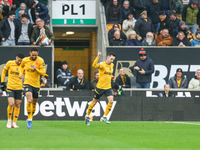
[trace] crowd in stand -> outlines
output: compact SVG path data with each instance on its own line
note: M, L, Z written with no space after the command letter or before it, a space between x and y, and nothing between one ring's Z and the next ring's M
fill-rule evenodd
M108 35L110 46L174 46L183 46L181 47L190 46L200 46L200 34L199 30L200 20L200 0L142 0L101 0L101 1L105 8L105 10L107 25Z
M28 45L42 45L40 46L50 45L53 40L54 40L54 36L52 32L50 30L48 25L50 20L49 11L47 5L48 0L0 0L0 41L2 46Z

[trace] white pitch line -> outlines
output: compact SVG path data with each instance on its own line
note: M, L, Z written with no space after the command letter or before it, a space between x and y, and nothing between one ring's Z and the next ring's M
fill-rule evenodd
M185 124L196 125L200 125L200 124L196 123L183 122L164 122L166 123L170 123L181 124Z

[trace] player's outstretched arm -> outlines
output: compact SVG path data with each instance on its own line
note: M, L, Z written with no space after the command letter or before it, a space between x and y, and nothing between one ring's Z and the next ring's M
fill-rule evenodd
M102 55L102 52L99 52L99 50L98 50L98 54L96 58L93 63L92 67L96 68L100 68L100 64L97 64L100 56Z

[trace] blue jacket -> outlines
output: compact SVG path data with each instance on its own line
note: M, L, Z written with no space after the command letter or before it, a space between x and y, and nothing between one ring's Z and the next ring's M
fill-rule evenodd
M134 71L134 67L137 66L145 71L145 74L140 74L137 70L136 77L136 82L139 83L150 83L151 81L151 75L154 71L154 64L152 59L147 56L145 60L141 60L140 58L136 61L135 65L130 68L133 72Z
M132 40L129 38L130 39L126 39L125 47L126 46L141 46L141 42L137 40L137 38Z
M15 19L17 19L19 17L18 14L20 10L20 7L18 7L15 12ZM26 13L24 14L27 14L28 10L26 8L24 12Z
M195 39L191 41L191 46L200 47L200 40Z
M158 24L160 21L159 17L159 13L161 10L161 4L159 2L155 4L153 2L149 2L147 6L147 12L148 16L152 21L153 24Z
M41 3L37 3L35 7L36 7L36 11L39 13L39 17L46 22L46 21L50 19L50 17L48 13L49 13L49 11L45 4Z

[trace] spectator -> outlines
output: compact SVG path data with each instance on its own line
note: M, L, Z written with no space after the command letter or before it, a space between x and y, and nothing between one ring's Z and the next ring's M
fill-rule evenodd
M57 83L58 88L62 88L66 89L67 87L67 85L69 81L72 77L74 77L70 70L68 68L68 63L65 61L63 61L61 65L61 68L56 71L56 75Z
M174 97L174 94L170 91L170 87L169 84L165 84L164 87L164 92L163 93L159 93L159 97Z
M189 3L194 3L192 2L197 1L198 3L198 8L200 8L200 0L189 0Z
M146 37L142 42L142 46L156 46L156 42L153 38L153 33L152 32L148 32L146 35Z
M191 41L191 46L200 47L200 31L197 31L196 34L196 38L195 39Z
M142 38L138 35L137 35L135 31L131 31L129 35L128 34L128 39L126 39L125 47L126 46L141 46L141 42Z
M115 31L120 31L120 35L122 39L126 40L127 39L126 35L122 32L123 31L119 29L119 24L114 24L112 28L109 30L108 34L108 38L109 40L114 38L114 35Z
M187 78L183 76L182 71L181 67L180 69L179 67L176 71L176 72L175 76L171 77L168 82L168 83L170 86L170 88L187 88L188 84Z
M11 10L10 3L9 4L8 0L2 0L0 3L0 14L2 12L3 8L3 6L8 6L9 10Z
M14 20L15 18L15 13L13 12L9 12L8 16L9 14L8 18L4 18L0 23L0 37L2 46L15 46L15 25L16 27L15 23L16 24Z
M120 31L115 31L114 36L114 37L112 40L111 38L109 42L110 46L125 46L125 39L121 38L120 33Z
M193 40L194 40L192 33L191 32L187 34L187 39L191 42Z
M32 0L13 0L13 8L15 9L21 6L19 5L22 3L26 4L27 7L29 2L30 1Z
M136 83L137 88L150 88L151 79L151 75L154 71L154 64L151 58L148 57L146 52L142 47L141 50L140 49L139 54L140 58L136 61L135 65L130 68L133 71L137 71L136 76Z
M2 9L2 12L0 14L0 20L2 20L4 18L8 18L9 8L9 7L10 6L4 5Z
M45 46L49 45L48 40L49 40L47 36L45 34L45 29L43 28L41 29L40 30L40 35L37 39L36 41L36 45Z
M131 86L130 77L126 74L125 73L124 69L122 68L120 68L118 73L119 73L118 77L116 78L115 83L125 88L131 88Z
M67 85L67 89L70 89L70 91L74 91L75 90L79 91L84 90L88 90L90 89L89 82L84 76L84 73L82 69L79 69L77 72L77 76L74 77L70 79L69 83Z
M190 4L189 4L183 8L182 17L182 19L186 24L189 30L190 30L194 35L199 27L200 21L200 12L198 6L198 1L195 1L193 2Z
M190 80L188 88L191 89L200 89L200 69L198 69L195 74L195 77L194 77Z
M138 19L143 11L146 10L146 6L147 6L150 0L134 0L134 8L136 12L135 17L134 15L135 19Z
M161 4L157 1L159 0L151 0L147 6L147 13L149 17L152 21L152 31L158 33L159 27L160 29L160 24L159 13L161 9Z
M48 38L49 40L48 41L49 45L54 39L55 38L53 34L50 30L48 26L44 25L44 21L42 20L41 19L38 23L38 26L34 27L33 30L31 37L31 44L32 42L35 46L36 45L36 41L40 34L40 29L44 28L45 30L45 34Z
M175 0L160 0L161 4L161 10L167 15L169 15L169 11L174 10Z
M40 4L37 0L35 1L30 1L29 5L30 9L29 9L28 13L30 17L31 23L34 22L36 22L34 21L38 18L40 18L45 21L45 24L48 24L50 17L48 13L49 13L49 11L45 4L41 3Z
M178 31L180 19L178 19L173 11L170 12L170 17L167 22L167 27L169 31L169 34L173 37L171 38L175 39L178 33Z
M127 0L125 0L123 4L122 11L122 23L126 18L127 20L128 13L131 13L134 17L135 13L134 11L133 8L130 7L130 2Z
M151 32L152 28L152 22L150 18L148 17L147 16L147 11L143 11L141 14L141 15L138 19L135 25L135 30L137 34L143 38L145 38L147 33L147 32Z
M192 32L186 27L188 26L186 26L184 21L180 21L179 24L178 32L179 31L180 33L180 31L184 33L184 34L186 38L188 34Z
M21 17L22 19L22 23L19 24L16 28L16 41L17 45L31 45L31 36L33 29L33 27L31 23L29 23L28 19L28 15L23 14Z
M99 70L95 71L94 75L94 79L90 82L90 88L94 90L96 87L97 82L98 84L99 76L99 71L97 71Z
M24 14L24 10L20 10L18 14L18 18L16 20L16 26L17 26L22 22L22 18L20 17Z
M173 42L173 38L169 35L169 33L168 29L164 29L160 32L162 33L157 37L156 42L157 46L171 46Z
M169 18L163 11L160 11L159 14L160 23L160 27L158 31L158 33L159 35L162 30L167 28L167 22Z
M133 16L133 15L130 11L127 15L127 19L123 21L123 25L122 26L123 31L125 31L126 36L128 36L132 30L133 32L134 30L136 21L137 21Z
M45 76L41 76L40 81L40 88L50 88L51 87L51 83L49 83L48 78Z
M172 46L179 46L180 47L191 46L191 44L189 40L187 39L182 31L180 31L177 36L173 41Z
M106 7L106 20L107 24L116 24L114 23L118 24L121 24L122 22L122 12L121 7L118 3L118 0L110 0L110 4Z
M28 11L28 9L27 11L26 4L25 3L21 3L20 6L20 8L19 6L15 12L15 18L16 20L19 16L19 11L22 10L23 10L26 15Z
M175 0L175 3L173 11L177 14L176 15L182 15L182 12L183 8L182 4L180 0ZM179 19L181 20L180 17ZM177 16L177 17L178 17L179 16ZM181 18L182 18L182 17L181 16Z

